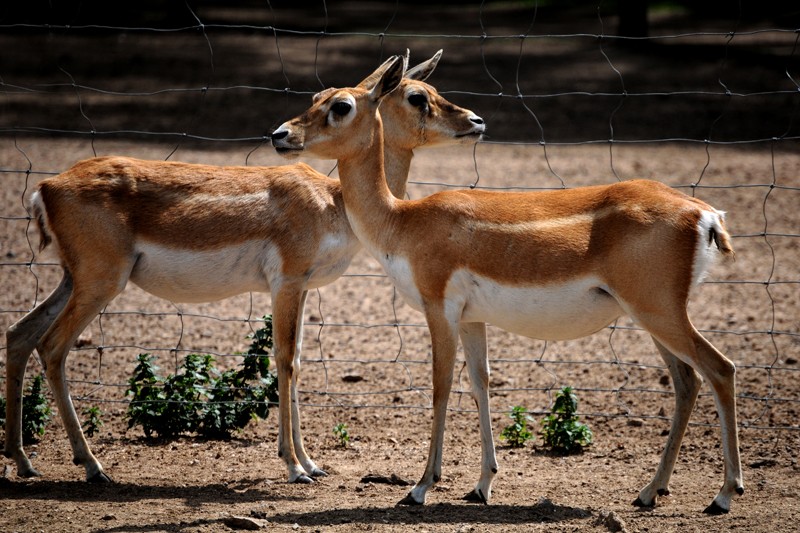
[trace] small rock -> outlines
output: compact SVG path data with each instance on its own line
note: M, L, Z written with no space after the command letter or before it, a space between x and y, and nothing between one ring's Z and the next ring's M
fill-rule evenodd
M778 464L775 459L763 459L750 463L750 467L755 469L767 467L772 467Z
M595 522L595 525L606 527L610 532L614 533L627 532L625 522L613 511L607 512L603 511Z
M636 418L632 418L627 421L627 425L633 427L642 427L644 424L644 420Z
M536 505L540 513L548 514L552 514L556 511L555 506L552 501L544 497L540 497Z
M798 363L798 359L797 359L793 357L787 357L785 360L785 364L789 365L793 365Z
M366 379L362 376L357 374L347 374L342 376L342 381L348 383L355 383L363 381Z
M110 521L115 520L118 518L113 514L106 514L108 515L104 515L101 519L105 521Z
M253 518L240 516L231 516L224 518L223 522L232 529L251 530L257 530L261 529L265 526L262 521Z
M395 485L402 486L408 486L413 484L412 482L401 477L394 473L389 476L374 474L369 474L361 478L361 483L374 483Z
M391 480L394 485L407 486L413 485L414 484L410 481L395 474L391 474Z

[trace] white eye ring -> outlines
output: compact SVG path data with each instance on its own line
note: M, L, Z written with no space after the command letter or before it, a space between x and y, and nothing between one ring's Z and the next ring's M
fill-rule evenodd
M328 106L327 122L330 126L338 128L346 126L355 118L356 101L350 94L343 92L332 97L332 99L327 101Z

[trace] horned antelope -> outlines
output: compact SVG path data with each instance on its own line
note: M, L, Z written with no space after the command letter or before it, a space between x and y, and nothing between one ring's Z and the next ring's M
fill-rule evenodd
M279 454L287 466L289 482L305 483L325 474L306 453L302 440L296 388L300 367L304 304L308 290L327 284L341 276L360 247L345 214L340 183L303 164L269 167L222 167L116 157L100 157L79 162L60 175L41 181L31 198L33 213L42 235L42 248L51 242L57 247L64 273L60 284L43 302L7 330L7 413L5 455L16 461L17 473L23 477L39 476L23 449L21 433L22 385L27 362L34 348L38 351L72 447L75 465L84 465L88 481L110 481L84 438L70 397L65 374L65 359L82 330L130 281L154 295L176 302L209 302L246 292L272 292L275 359L279 385ZM482 120L473 113L450 103L425 81L434 70L442 51L409 71L381 110L392 127L386 131L386 160L392 192L403 197L414 148L463 142L457 133ZM380 68L360 83L368 91L380 78Z
M359 240L380 263L408 304L425 314L432 346L433 415L431 440L426 468L420 480L400 504L424 504L427 490L440 478L446 407L452 383L457 342L461 338L480 421L482 453L481 476L467 500L488 502L497 468L489 414L486 323L530 337L552 340L579 338L598 331L623 315L628 315L650 333L671 374L676 390L676 405L670 433L655 476L640 492L634 505L654 506L658 496L668 494L670 479L682 439L703 377L710 383L720 420L725 467L724 485L705 512L727 513L734 494L743 494L735 409L734 365L697 332L686 313L690 291L701 281L717 251L730 256L733 252L721 211L654 181L641 180L567 190L516 193L467 190L440 192L418 200L395 199L385 181L379 106L399 85L406 63L397 55L372 89L359 87L323 92L302 115L284 123L272 136L273 145L283 155L337 159L347 217ZM462 137L476 139L485 131L482 123L460 131Z

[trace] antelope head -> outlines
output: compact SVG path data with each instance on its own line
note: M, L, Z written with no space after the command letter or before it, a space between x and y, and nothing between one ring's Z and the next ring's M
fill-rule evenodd
M417 148L479 141L485 130L484 120L471 111L453 104L440 95L436 89L425 81L435 69L442 54L441 50L430 59L406 71L408 56L392 56L355 87L342 89L329 88L313 96L312 107L301 115L281 125L272 135L272 142L277 152L287 157L297 157L301 154L328 159L335 159L336 153L340 153L342 139L339 130L378 112L378 105L385 126L384 135L388 144L412 150ZM354 149L371 144L371 140L349 137L345 142L354 143ZM338 148L335 153L322 147L335 136L337 140L329 144ZM360 127L351 131L366 131Z

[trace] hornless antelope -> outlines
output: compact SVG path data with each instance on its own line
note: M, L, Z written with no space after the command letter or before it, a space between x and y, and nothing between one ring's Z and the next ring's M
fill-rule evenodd
M42 248L52 241L57 247L64 272L60 285L42 303L7 330L7 412L5 455L15 460L18 476L39 476L23 449L21 432L22 388L26 364L34 348L38 351L73 449L75 465L84 465L88 481L110 481L85 440L67 389L65 359L82 330L131 281L154 295L177 302L208 302L250 291L272 293L275 355L279 387L279 453L288 468L289 482L312 482L312 477L325 475L306 454L302 441L296 391L300 362L304 304L308 290L330 283L343 274L360 246L346 218L340 183L302 164L273 167L222 167L104 156L79 162L64 173L42 181L32 196L33 213L42 235ZM413 151L416 147L460 143L459 133L483 121L470 111L451 104L424 81L434 71L442 51L408 72L381 110L392 128L386 131L387 168L393 193L403 197ZM365 90L372 88L390 61L360 83Z
M406 64L398 55L372 89L361 87L327 91L319 96L304 114L283 124L272 136L273 145L283 155L337 159L347 216L361 243L381 264L407 303L424 313L431 334L433 373L433 422L428 461L422 478L400 504L423 504L429 488L440 478L446 407L452 383L458 335L462 340L481 426L482 464L480 480L466 499L487 502L497 468L489 414L486 321L514 333L541 339L559 340L583 337L599 330L623 315L628 315L650 333L671 374L676 390L676 409L666 447L653 480L641 490L634 505L654 506L659 495L669 494L668 484L702 377L710 383L721 424L725 469L724 485L705 512L727 513L733 495L743 493L737 434L734 386L735 366L698 333L686 315L689 291L700 282L718 249L727 256L733 253L721 211L657 182L643 180L551 192L502 193L473 190L441 192L419 200L400 200L393 196L385 181L379 104L398 87ZM476 124L459 134L476 140L484 130L484 124Z

